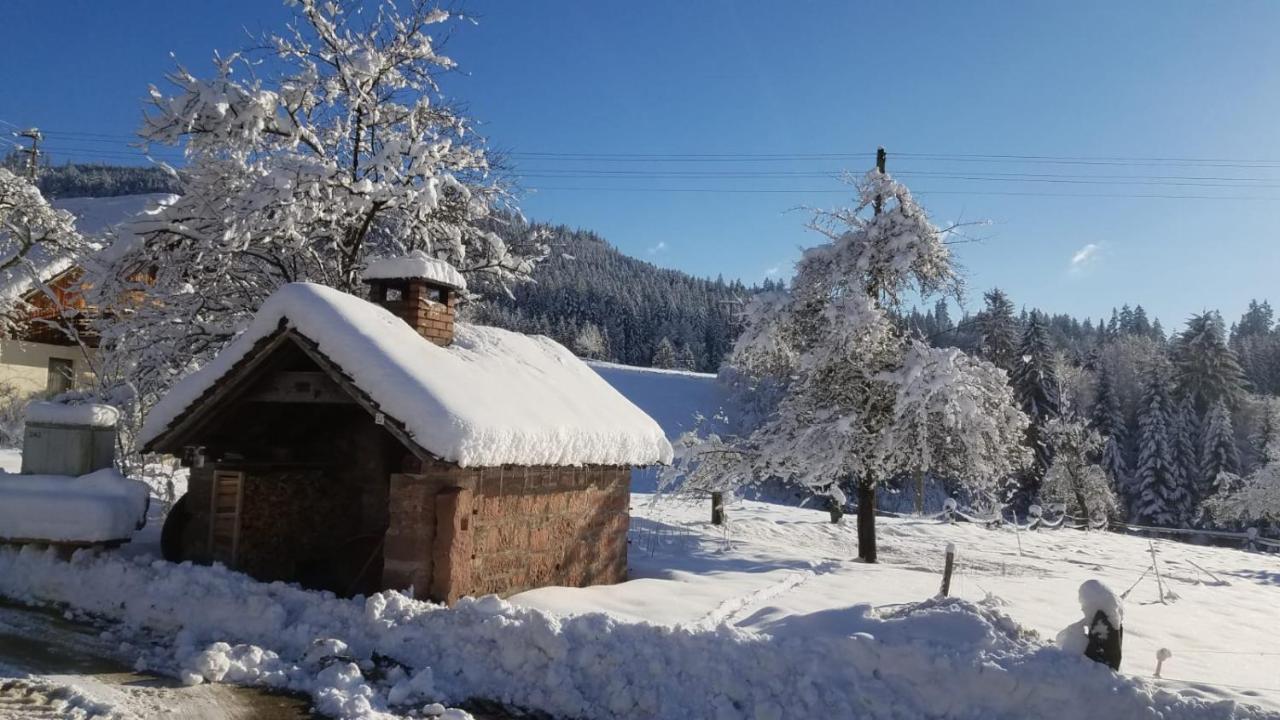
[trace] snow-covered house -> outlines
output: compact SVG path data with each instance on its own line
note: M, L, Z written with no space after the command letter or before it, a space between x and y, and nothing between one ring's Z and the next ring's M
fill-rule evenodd
M12 394L23 397L41 393L56 393L87 385L92 381L90 366L97 340L90 323L96 311L85 302L85 292L88 288L82 265L84 258L49 252L46 248L38 246L30 251L23 262L0 273L0 300L14 308L16 332L0 338L0 386ZM140 194L105 198L69 198L54 200L52 205L75 216L76 229L87 237L106 240L108 236L143 213L151 212L160 204L169 202L174 196L162 194ZM74 341L52 321L69 309L75 313L69 320L76 328L84 347Z
M188 493L166 532L178 558L222 562L263 579L285 579L349 594L387 588L411 589L417 597L450 602L464 595L504 594L538 586L614 583L625 579L630 467L668 462L672 450L659 426L569 351L548 338L453 322L456 300L466 283L451 266L420 254L372 264L366 274L369 301L326 287L298 282L281 288L264 303L247 331L204 368L180 382L149 414L140 438L148 450L185 455L193 466Z

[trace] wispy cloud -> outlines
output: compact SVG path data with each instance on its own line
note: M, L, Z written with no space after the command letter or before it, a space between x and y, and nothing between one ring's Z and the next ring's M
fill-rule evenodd
M1099 256L1100 246L1094 243L1090 243L1085 245L1075 252L1071 257L1068 269L1073 272L1078 272L1096 263Z
M647 251L648 254L653 255L664 252L667 248L667 244L663 241L659 241L658 243L648 248Z
M780 266L773 266L765 269L764 274L766 277L770 277L777 276L780 272Z

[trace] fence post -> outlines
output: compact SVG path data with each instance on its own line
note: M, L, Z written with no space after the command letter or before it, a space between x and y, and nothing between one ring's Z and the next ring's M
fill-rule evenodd
M1153 542L1149 540L1149 547L1153 562L1153 567L1158 586L1159 595L1160 595L1159 599L1162 604L1167 604L1163 587L1162 577L1159 570L1157 557Z
M1168 648L1160 648L1157 652L1157 666L1154 673L1154 677L1161 678L1162 667L1164 662L1172 658L1173 654Z
M711 492L711 520L712 524L718 526L724 524L724 505L722 492Z
M949 542L946 547L944 571L940 593L941 597L948 597L953 570L956 551L955 544Z
M954 498L949 497L944 501L943 508L942 519L944 523L955 524L955 516L957 508L957 503Z
M1257 543L1258 531L1256 527L1250 527L1245 530L1246 538L1244 544L1245 549L1249 551L1257 551Z

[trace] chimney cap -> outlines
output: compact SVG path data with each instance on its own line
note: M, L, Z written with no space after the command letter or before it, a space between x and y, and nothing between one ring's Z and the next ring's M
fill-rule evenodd
M465 278L454 266L446 261L429 256L423 250L414 250L405 255L378 259L368 265L362 277L364 281L420 279L458 291L465 291L467 286Z

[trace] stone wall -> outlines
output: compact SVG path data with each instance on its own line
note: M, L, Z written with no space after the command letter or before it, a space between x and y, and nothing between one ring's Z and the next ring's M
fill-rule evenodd
M626 538L629 521L629 469L616 467L507 467L466 469L438 462L422 469L422 473L392 475L390 521L385 543L384 586L402 589L412 587L417 597L450 603L464 595L509 594L547 585L581 586L621 582L626 578Z

